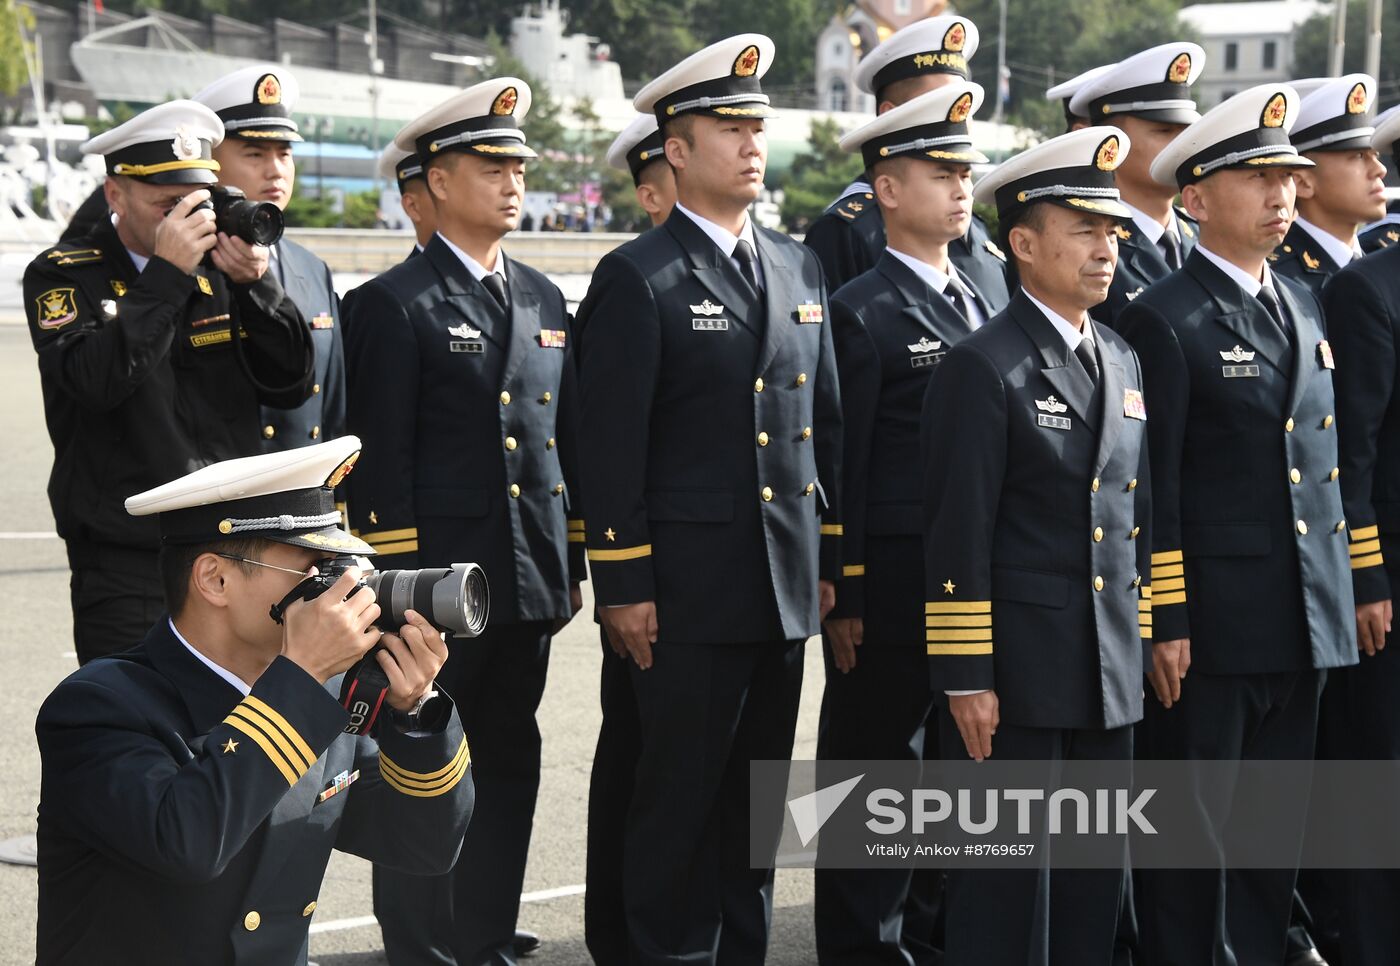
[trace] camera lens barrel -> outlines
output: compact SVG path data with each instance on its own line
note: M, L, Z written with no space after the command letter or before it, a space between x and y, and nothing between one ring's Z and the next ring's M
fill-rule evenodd
M376 594L382 613L376 625L384 630L395 631L406 622L405 614L410 608L421 614L435 627L456 637L472 638L480 635L486 626L489 613L489 587L484 573L478 565L471 563L455 563L449 568L376 571L366 575L365 582Z

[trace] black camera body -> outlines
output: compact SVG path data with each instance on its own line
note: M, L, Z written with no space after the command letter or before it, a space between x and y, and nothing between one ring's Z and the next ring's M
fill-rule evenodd
M195 210L205 209L214 211L218 231L241 239L247 243L266 247L276 243L283 235L285 224L282 212L274 203L249 201L244 192L236 187L215 184L207 186L211 198L197 206Z

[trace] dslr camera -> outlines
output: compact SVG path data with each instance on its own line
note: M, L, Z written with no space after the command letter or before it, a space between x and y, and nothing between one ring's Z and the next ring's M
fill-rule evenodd
M266 247L276 243L282 237L285 223L282 212L274 203L249 201L244 192L236 187L213 184L206 186L211 198L197 206L195 210L212 210L215 214L217 228L220 232L237 237L250 244Z

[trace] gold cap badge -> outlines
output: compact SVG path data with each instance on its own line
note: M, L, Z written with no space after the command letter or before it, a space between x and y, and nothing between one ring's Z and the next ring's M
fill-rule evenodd
M1351 89L1348 95L1346 109L1349 114L1361 114L1365 112L1367 101L1367 91L1364 84L1358 82Z
M749 77L754 75L758 69L760 56L757 46L751 45L744 49L736 59L733 66L733 75L739 77Z
M518 100L518 93L515 87L511 86L502 91L495 99L491 107L490 114L497 116L505 116L513 114Z
M1172 83L1183 84L1187 83L1190 75L1191 67L1191 59L1189 54L1183 52L1173 60L1167 72L1167 81Z
M1098 170L1105 171L1114 171L1119 164L1119 139L1115 136L1109 136L1099 145L1095 158L1095 165Z
M282 91L280 82L275 75L269 73L260 78L256 87L256 100L261 105L273 105L281 103Z
M1287 110L1287 101L1284 93L1280 92L1273 95L1266 104L1261 116L1261 126L1267 128L1278 128L1283 126Z
M942 46L945 51L959 52L964 49L966 38L966 30L962 22L955 22L947 31L943 39Z
M971 93L964 93L951 105L947 117L948 122L959 123L965 121L971 112L973 99Z

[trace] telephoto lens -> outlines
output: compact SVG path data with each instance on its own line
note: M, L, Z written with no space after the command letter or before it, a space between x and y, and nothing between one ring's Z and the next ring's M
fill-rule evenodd
M458 638L473 638L479 636L487 625L489 606L489 587L483 570L475 563L455 563L447 568L375 571L366 573L363 581L375 594L382 611L375 625L383 630L396 632L406 621L405 612L411 608L424 616L435 628Z

